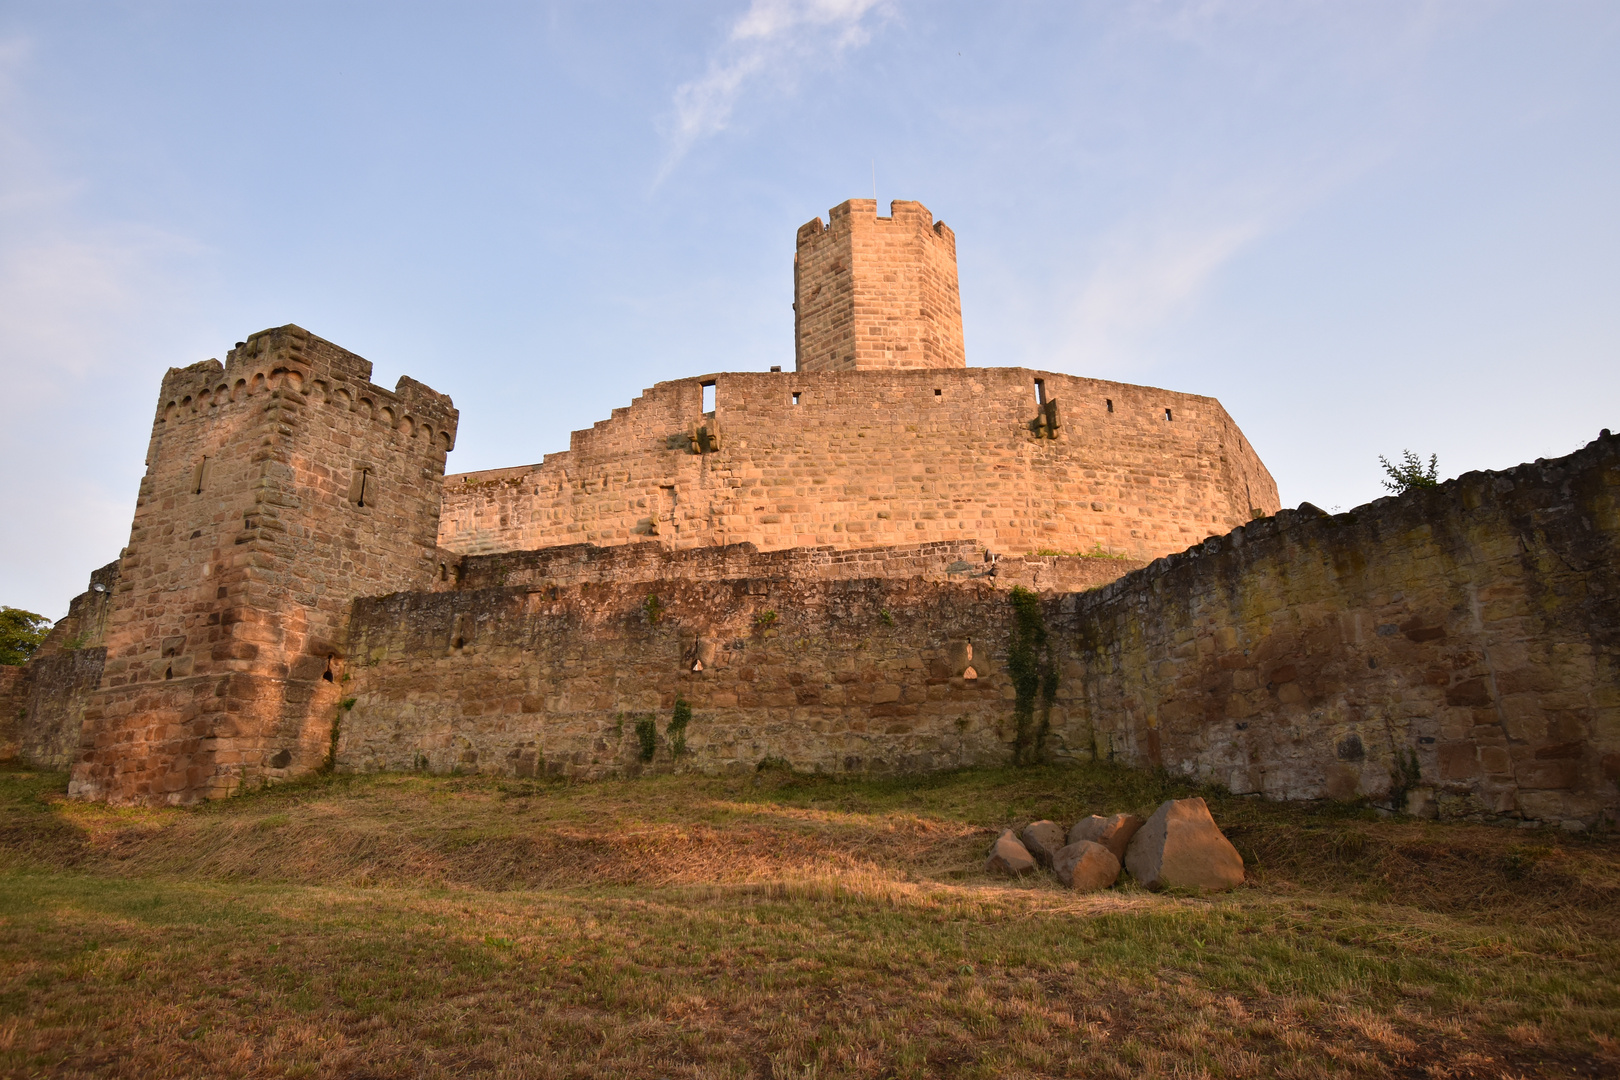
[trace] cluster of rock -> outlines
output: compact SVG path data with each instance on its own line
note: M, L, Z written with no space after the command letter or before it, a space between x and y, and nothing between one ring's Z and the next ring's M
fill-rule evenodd
M1049 820L1035 821L1017 832L1005 830L992 845L986 867L988 871L1016 877L1042 866L1050 868L1065 885L1086 893L1114 886L1123 868L1148 889L1187 888L1215 891L1233 888L1245 880L1242 858L1215 823L1202 797L1166 801L1145 821L1134 814L1092 815L1067 830Z

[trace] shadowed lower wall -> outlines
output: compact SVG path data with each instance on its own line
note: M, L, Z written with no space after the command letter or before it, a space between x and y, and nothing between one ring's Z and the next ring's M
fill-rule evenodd
M1055 757L1104 756L1203 776L1238 790L1290 798L1369 798L1443 816L1514 817L1576 825L1615 815L1620 764L1620 586L1615 571L1620 445L1606 437L1568 458L1463 478L1333 517L1303 508L1253 523L1087 592L1047 593L1042 606L1059 678L1045 751ZM353 705L340 713L338 766L600 776L644 768L637 723L656 725L654 764L671 760L667 728L677 696L694 706L683 764L708 771L752 769L768 758L819 771L923 770L1011 758L1018 738L1008 660L1014 621L1006 581L795 577L789 562L814 563L813 552L737 553L709 558L748 576L665 580L641 552L625 561L650 579L601 581L572 568L548 581L543 558L512 564L521 584L389 596L356 602L350 645ZM494 562L470 575L488 586Z
M1514 815L1545 821L1589 822L1620 807L1620 576L1616 563L1620 524L1620 441L1606 433L1575 455L1495 473L1477 472L1335 516L1287 511L1153 564L1079 599L1065 629L1086 661L1080 708L1101 748L1131 761L1205 776L1234 789L1286 798L1377 796L1410 787L1409 807L1450 816Z

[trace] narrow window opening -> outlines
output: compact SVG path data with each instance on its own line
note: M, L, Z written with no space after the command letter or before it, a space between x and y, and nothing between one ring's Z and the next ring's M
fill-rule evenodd
M367 468L359 468L354 473L349 497L352 504L358 508L364 508L372 503L374 492L374 485L370 477L371 470Z
M1044 380L1040 379L1034 380L1035 396L1037 406L1044 406L1046 402L1046 390Z
M1114 404L1112 399L1105 399L1106 405L1106 410L1109 414L1114 412Z
M439 563L439 581L448 581L447 565L443 563Z
M795 407L801 403L801 392L793 392L791 396L792 403Z
M327 663L322 676L323 681L334 682L334 674L331 663L333 656L327 657Z
M711 381L702 384L703 395L702 406L702 412L709 415L715 411L716 389L716 383Z
M1164 419L1168 422L1173 420L1172 411L1169 407L1164 410Z
M171 680L173 676L172 664L166 668L164 676L165 680Z
M942 389L936 388L934 392L935 397L942 396Z
M202 456L195 467L192 482L193 494L202 494L207 476L209 458Z

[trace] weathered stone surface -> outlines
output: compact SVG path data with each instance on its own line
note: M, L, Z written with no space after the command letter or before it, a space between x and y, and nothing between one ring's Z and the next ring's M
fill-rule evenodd
M825 227L819 217L799 228L794 262L796 362L798 372L819 371L963 368L965 360L954 234L943 222L934 222L930 211L917 201L891 201L889 217L879 217L875 200L851 199L832 209Z
M1091 841L1101 844L1112 852L1116 859L1123 862L1129 842L1143 823L1142 819L1134 814L1121 813L1108 816L1092 815L1078 822L1068 833L1065 843L1072 844L1082 841Z
M1275 483L1222 404L1212 398L1014 367L917 371L737 372L660 382L593 427L572 433L569 449L531 465L447 476L438 544L459 554L482 555L585 543L606 547L646 541L679 550L752 543L764 550L823 547L845 550L974 539L998 554L1097 550L1145 562L1181 549L1195 536L1226 531L1278 506ZM726 433L718 451L701 454L669 449L669 439L699 421L706 383L714 383L714 414L703 420ZM1036 378L1065 409L1057 438L1039 438L1031 428Z
M1122 869L1120 861L1106 846L1090 841L1082 840L1065 846L1055 853L1052 866L1060 881L1080 892L1098 891L1114 886Z
M1026 825L1019 834L1025 846L1041 865L1051 867L1054 853L1065 844L1065 835L1061 826L1049 820L1041 820Z
M1127 849L1125 864L1134 878L1148 889L1195 888L1213 891L1229 889L1243 883L1244 871L1241 856L1216 825L1203 799L1193 798L1166 801L1135 833Z
M120 562L105 625L106 657L97 689L85 703L69 790L72 795L118 802L186 803L227 794L246 783L312 771L325 757L340 695L341 647L355 597L430 587L440 563L435 556L443 463L454 439L458 415L448 398L406 377L391 391L370 382L372 364L291 324L252 335L226 357L169 370L163 379L129 541Z
M1379 798L1437 818L1510 816L1566 826L1620 817L1620 440L1607 433L1575 455L1477 474L1328 517L1313 506L1275 513L1275 485L1214 399L1017 369L943 367L945 307L923 317L898 279L843 327L876 313L867 369L725 374L661 383L538 465L440 479L458 419L450 400L406 378L391 392L370 382L370 363L292 325L254 335L228 355L166 374L131 534L108 599L76 604L70 620L106 626L97 645L63 629L59 650L0 680L0 751L52 764L74 751L72 794L121 801L187 802L313 769L324 758L346 697L336 766L590 777L641 770L634 728L684 697L695 709L679 767L742 772L769 758L827 772L914 771L1009 760L1012 748L1008 586L1038 588L1061 680L1040 718L1048 758L1107 756L1281 798ZM916 233L934 252L900 256L910 239L864 257L930 260L946 249L920 206L899 203L903 218L870 234ZM1152 564L1021 552L1093 549L1160 557ZM818 258L842 244L834 234L800 246ZM838 255L799 283L828 286Z
M1016 876L1033 871L1037 865L1036 861L1012 830L1005 830L991 846L985 868L988 872Z
M892 219L878 218L874 201L854 199L799 229L794 261L797 371L704 375L659 383L593 427L572 433L568 450L535 465L454 475L446 480L439 544L461 554L521 551L585 542L605 546L652 540L674 550L751 542L766 550L796 547L850 549L972 539L1002 552L1102 550L1144 561L1180 549L1190 536L1228 529L1279 507L1274 480L1223 407L1213 398L1018 368L967 368L962 339L954 235L919 202L895 201Z
M1405 808L1448 818L1518 817L1550 823L1620 819L1620 788L1604 775L1604 757L1620 751L1620 439L1607 433L1575 453L1498 472L1475 472L1330 516L1288 511L1203 542L1070 602L1078 654L1069 684L1091 739L1116 760L1212 779L1236 793L1291 799L1367 797L1394 802L1392 775L1413 797Z

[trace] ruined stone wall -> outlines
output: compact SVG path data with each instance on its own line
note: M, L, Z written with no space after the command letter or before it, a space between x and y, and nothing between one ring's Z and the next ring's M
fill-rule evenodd
M819 217L799 228L794 266L796 367L799 372L965 368L965 357L954 233L918 202L892 201L890 218L877 217L875 200L852 199L832 209L825 228Z
M1010 614L1007 594L988 585L889 580L795 582L791 580L662 581L655 620L644 584L591 583L549 588L522 587L390 596L356 603L350 689L357 702L344 718L337 764L345 770L422 769L522 776L553 774L591 777L635 772L642 767L636 722L652 717L660 737L657 761L671 760L666 730L678 695L694 709L682 764L706 771L750 771L769 758L802 770L848 772L923 770L1007 759L1015 734L1000 646ZM1071 733L1059 707L1052 751L1062 756Z
M92 573L89 588L71 602L68 614L57 621L27 665L6 670L7 684L0 687L0 760L15 758L35 767L66 769L77 755L84 708L99 687L106 651L103 642L119 565L115 561Z
M1146 561L1279 508L1274 480L1219 402L1211 398L1016 368L945 371L812 373L733 373L661 383L592 429L573 433L570 451L548 456L542 464L447 477L439 543L452 552L478 554L581 543L616 545L652 539L673 549L751 542L763 549L826 546L849 548L970 539L1001 553L1105 551ZM1054 439L1035 430L1037 379L1060 417ZM693 452L698 427L716 435L715 449ZM715 382L715 411L703 415L703 383Z
M1541 821L1592 822L1620 805L1620 440L1606 435L1572 456L1495 473L1469 473L1435 488L1387 499L1335 516L1289 510L1142 570L1079 599L1067 629L1085 663L1080 709L1103 753L1207 777L1235 790L1286 798L1388 796L1408 787L1410 807L1447 816L1520 816Z
M1330 517L1307 506L1252 523L1087 592L1047 592L1043 605L1060 680L1049 718L1048 757L1082 759L1096 755L1175 770L1277 798L1369 798L1422 813L1587 825L1620 809L1620 572L1620 441L1608 436L1569 458L1460 479ZM1011 759L1015 745L1013 690L1005 675L1013 612L1004 577L893 578L839 578L823 552L726 551L670 554L661 564L644 547L467 559L463 588L362 600L355 606L353 708L340 740L340 766L596 776L642 769L635 724L650 715L664 733L677 695L695 707L685 766L714 771L752 768L769 757L820 772L902 770ZM969 554L947 547L902 558ZM666 738L654 763L670 761Z
M604 548L591 545L575 545L493 555L460 557L445 552L435 590L613 583L758 579L805 581L849 580L863 578L908 578L931 581L982 581L1004 589L1019 585L1038 590L1082 590L1101 586L1145 564L1128 560L1069 556L995 556L975 541L947 541L916 545L859 549L799 548L762 552L752 543L671 551L652 541Z
M231 351L224 366L213 360L170 371L164 378L129 543L122 556L106 632L106 659L101 688L87 708L70 793L116 801L187 802L224 793L245 782L292 775L316 767L324 757L337 697L338 648L352 598L406 587L429 588L434 575L440 479L458 417L448 398L406 378L391 392L370 383L371 363L293 326L258 333Z

